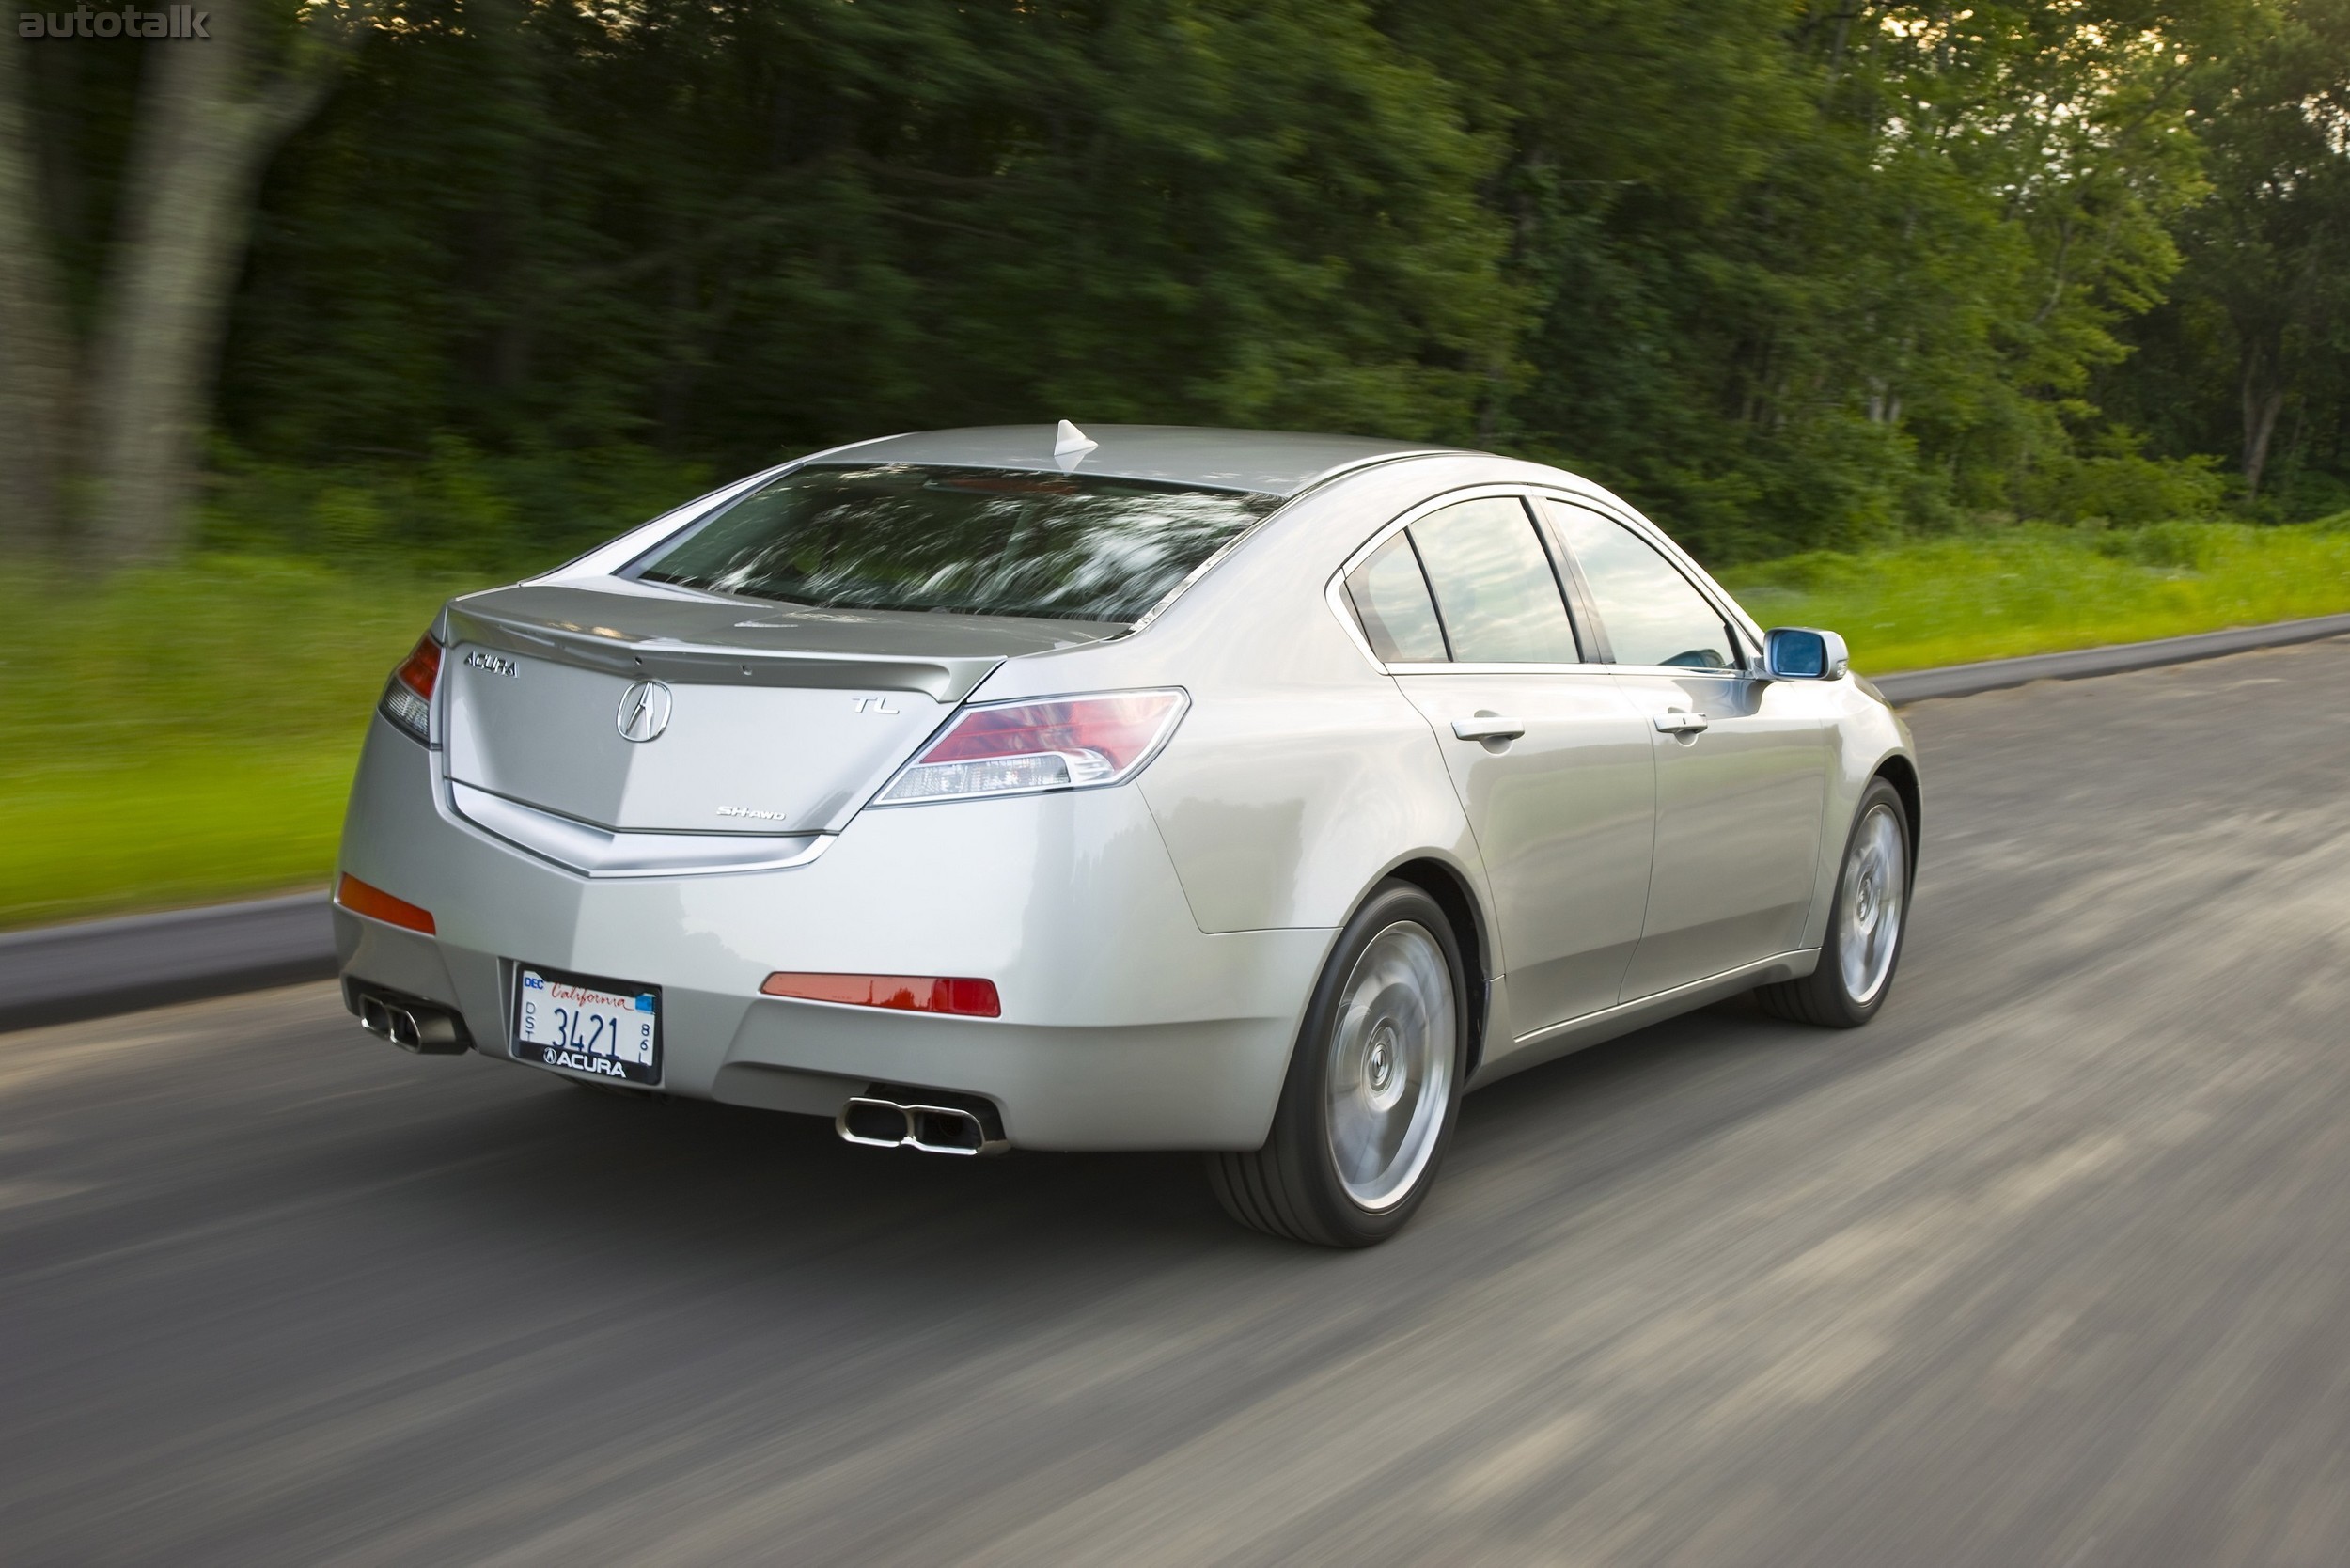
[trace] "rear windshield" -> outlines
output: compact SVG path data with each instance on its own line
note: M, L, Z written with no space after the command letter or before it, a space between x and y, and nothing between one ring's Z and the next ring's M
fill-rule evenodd
M642 566L636 574L649 580L811 606L951 612L1117 622L1136 621L1221 547L1279 505L1279 497L1086 476L892 464L805 467L739 499Z

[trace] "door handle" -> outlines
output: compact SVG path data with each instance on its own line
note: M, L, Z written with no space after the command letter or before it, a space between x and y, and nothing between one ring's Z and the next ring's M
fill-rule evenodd
M1453 721L1451 728L1457 738L1466 741L1511 740L1522 737L1527 732L1524 720L1503 717L1489 713L1480 713L1469 719Z
M1692 734L1704 731L1710 725L1710 720L1703 714L1675 710L1656 714L1653 721L1656 731L1670 734Z

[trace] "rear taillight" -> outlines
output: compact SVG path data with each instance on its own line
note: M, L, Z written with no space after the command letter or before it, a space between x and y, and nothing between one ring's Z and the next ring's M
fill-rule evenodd
M1163 746L1187 708L1187 697L1179 689L1158 689L967 708L880 793L875 804L889 805L1113 785L1135 776Z
M389 678L379 708L385 717L419 741L429 741L431 704L442 661L442 648L428 633Z

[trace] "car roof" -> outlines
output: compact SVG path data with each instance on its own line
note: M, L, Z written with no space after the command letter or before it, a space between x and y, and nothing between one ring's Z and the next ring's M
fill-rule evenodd
M1052 470L1292 496L1337 472L1401 457L1455 452L1458 448L1346 435L1146 425L1087 425L1082 433L1097 445L1070 461L1055 459L1058 425L1033 424L965 428L893 435L821 452L807 461L826 463L865 461L1037 471Z

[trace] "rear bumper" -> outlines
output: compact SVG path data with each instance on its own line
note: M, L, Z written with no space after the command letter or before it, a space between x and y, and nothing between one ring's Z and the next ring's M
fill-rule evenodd
M1198 930L1147 808L1132 788L865 811L813 862L781 870L591 881L531 856L453 814L433 755L377 719L368 737L345 828L341 869L432 913L438 933L431 937L336 909L337 950L345 978L455 1007L482 1054L509 1058L514 966L521 962L660 985L664 989L663 1090L744 1105L827 1115L870 1082L906 1084L981 1095L996 1103L1014 1145L1059 1149L1258 1148L1268 1129L1306 997L1334 932L1295 929L1206 934ZM1005 1009L999 1020L945 1017L760 996L759 983L775 970L973 976L995 980Z

